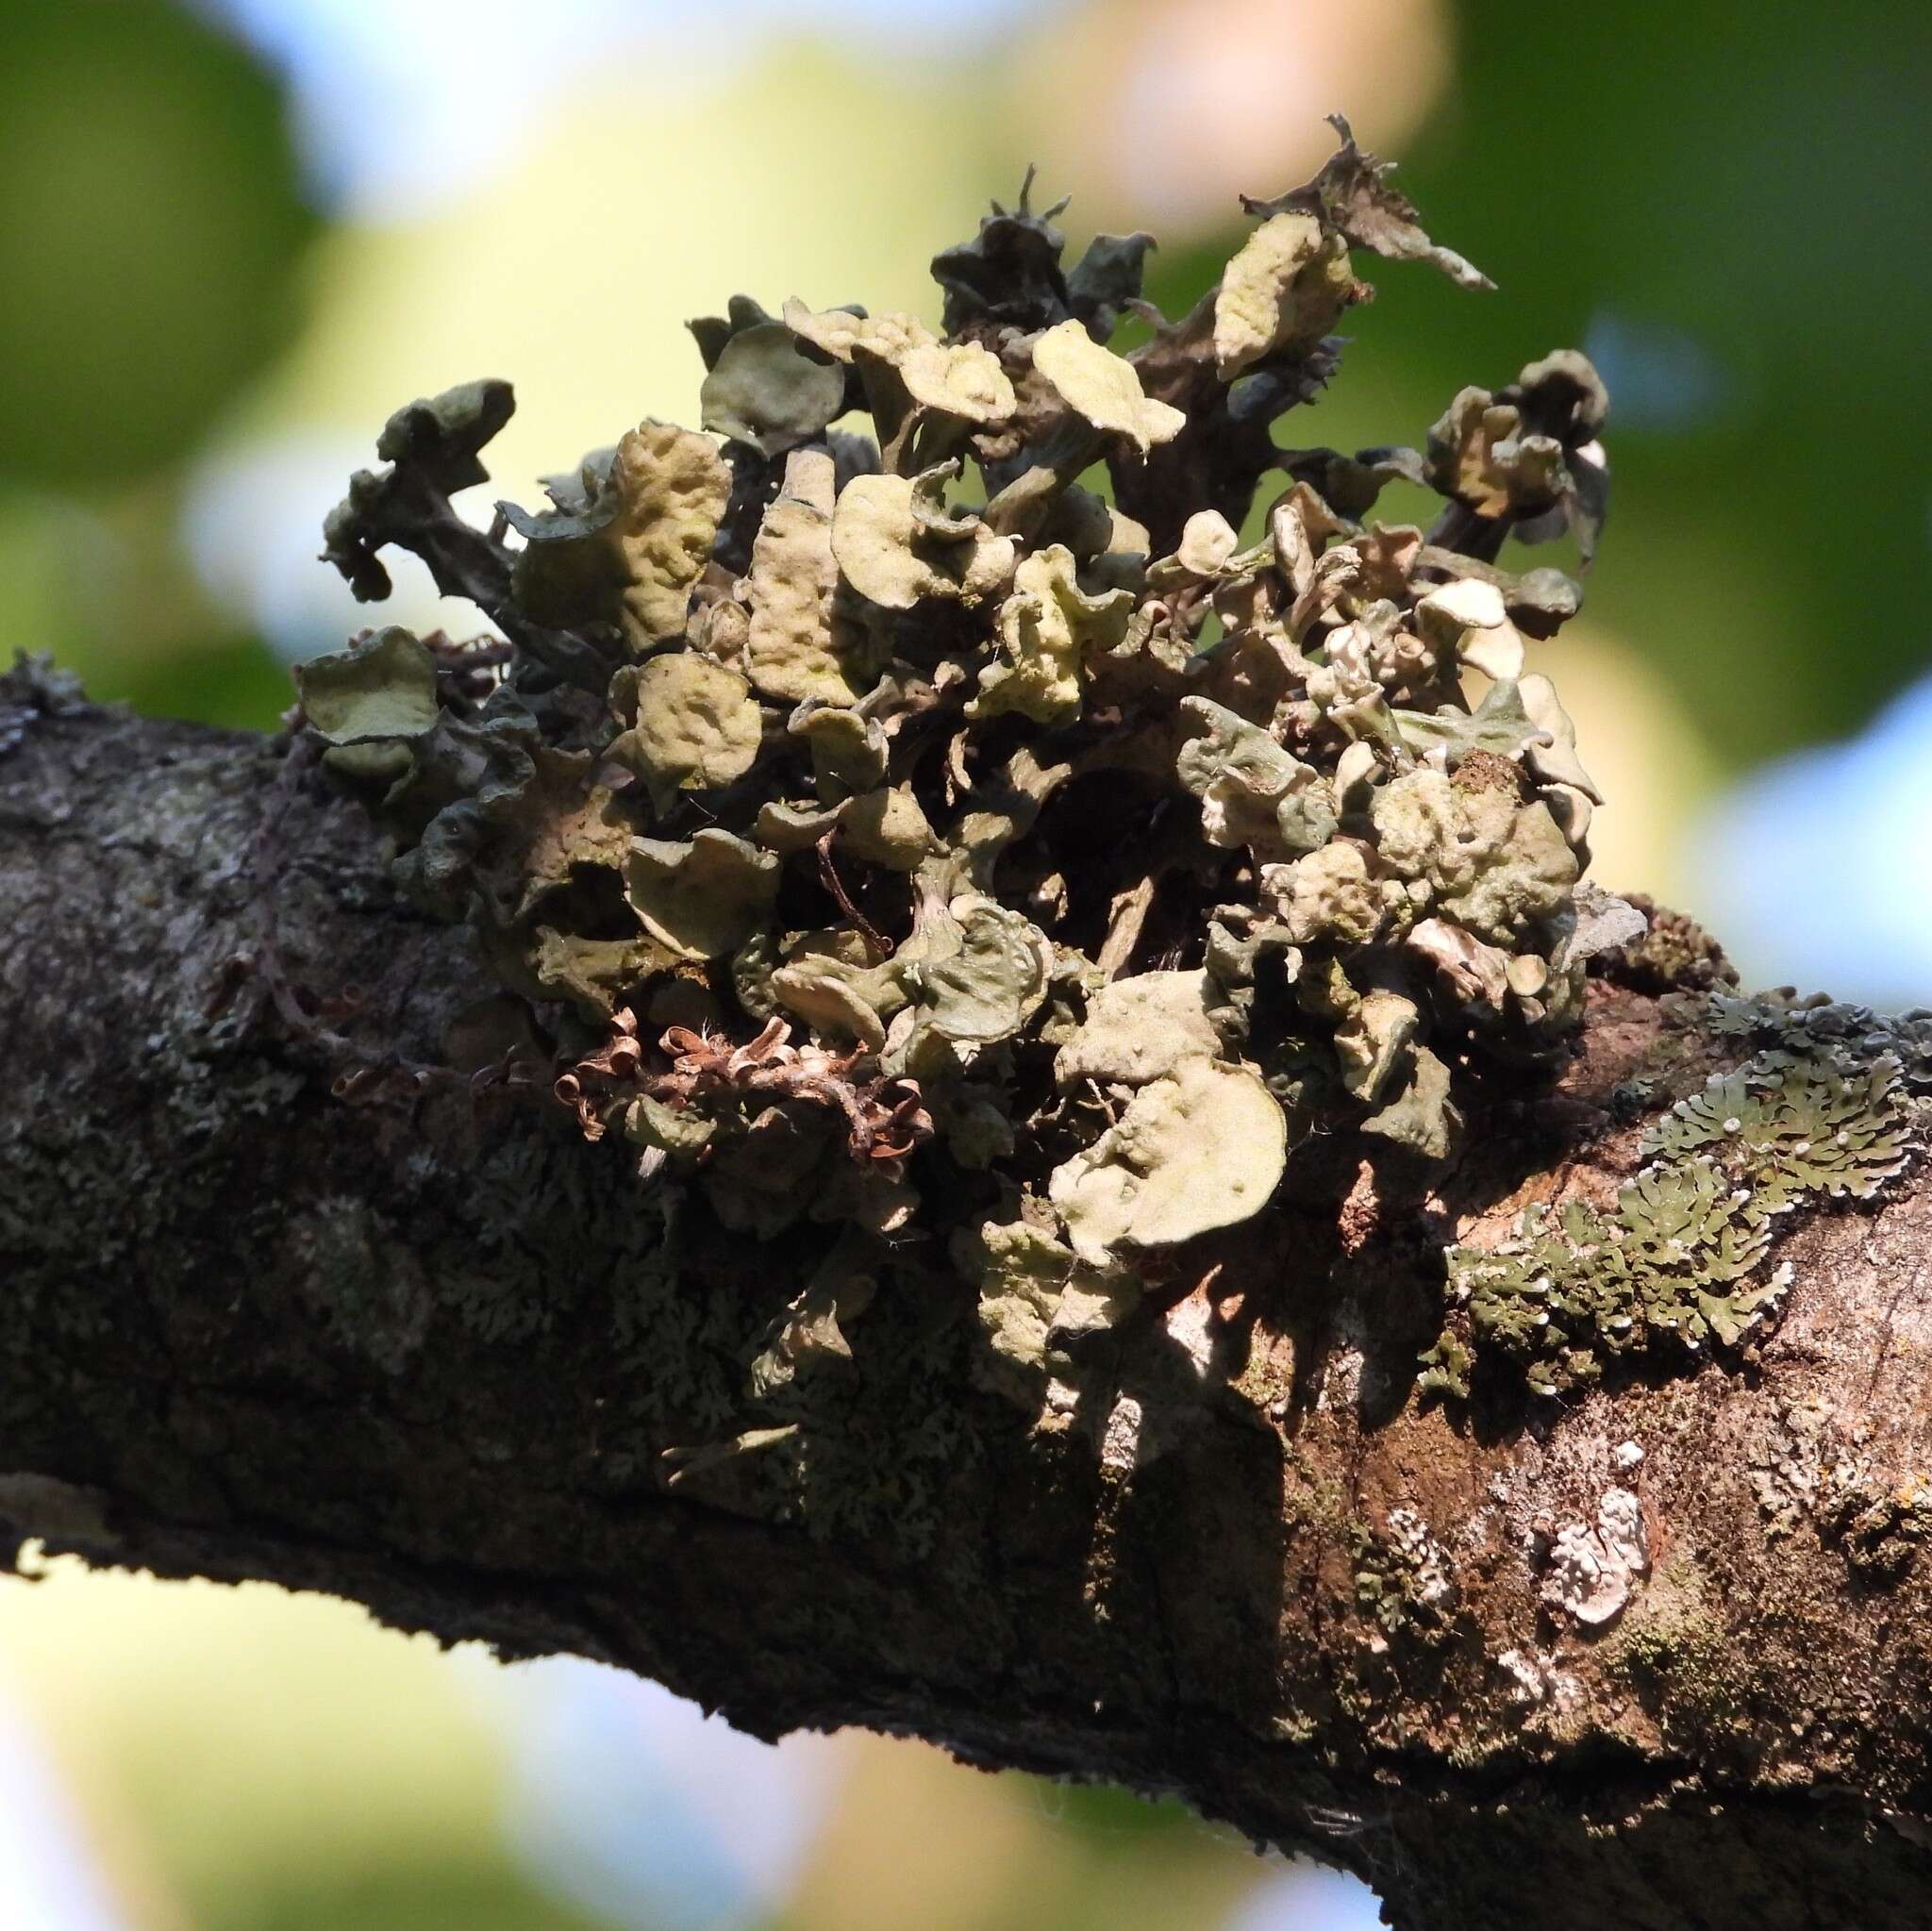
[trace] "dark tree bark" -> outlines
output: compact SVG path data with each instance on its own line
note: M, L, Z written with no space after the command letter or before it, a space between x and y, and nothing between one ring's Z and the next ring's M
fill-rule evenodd
M801 1284L800 1248L685 1228L675 1246L620 1149L584 1144L560 1106L452 1074L425 1074L491 988L461 933L425 924L394 899L373 830L275 743L88 710L19 673L0 686L0 1511L19 1539L168 1575L265 1578L358 1598L389 1622L522 1655L564 1648L651 1674L759 1735L848 1723L936 1740L968 1759L1172 1790L1267 1843L1314 1851L1366 1876L1401 1926L1790 1927L1925 1923L1931 1865L1932 1565L1914 1564L1913 1481L1932 1465L1932 1191L1916 1167L1876 1207L1816 1213L1782 1238L1795 1281L1781 1323L1742 1358L1630 1379L1571 1403L1428 1407L1411 1390L1450 1207L1279 1217L1209 1281L1141 1314L1047 1425L984 1386L972 1307L914 1276L891 1280L781 1433L742 1398L748 1353ZM1584 1050L1556 1091L1500 1107L1456 1200L1492 1216L1556 1193L1601 1198L1634 1167L1636 1133L1607 1097L1631 1076L1712 1050L1692 1022L1609 981L1595 986ZM1638 1496L1643 1549L1620 1616L1593 1626L1546 1606L1548 1539L1622 1488ZM1416 1614L1387 1627L1361 1602L1364 1542L1408 1549ZM1896 1506L1849 1532L1824 1503L1847 1471Z

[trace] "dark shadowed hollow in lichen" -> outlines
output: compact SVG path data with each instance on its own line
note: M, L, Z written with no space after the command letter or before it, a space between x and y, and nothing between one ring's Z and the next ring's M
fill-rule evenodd
M1335 375L1360 249L1489 284L1441 246L1342 127L1343 145L1309 185L1249 208L1257 225L1215 288L1177 322L1139 301L1147 235L1097 237L1070 269L1052 210L993 210L973 241L936 257L943 323L786 302L777 318L745 296L691 325L705 367L697 431L648 420L548 484L549 508L503 505L487 533L451 508L513 407L507 383L480 381L399 410L326 527L327 553L364 600L387 594L382 547L408 548L500 633L467 644L386 628L301 671L302 710L329 768L393 833L402 886L423 908L469 924L517 1008L498 1045L541 1064L591 1139L632 1146L647 1193L764 1240L819 1234L824 1260L753 1368L755 1391L844 1341L895 1256L913 1254L980 1297L990 1383L1031 1404L1066 1339L1117 1321L1202 1238L1279 1211L1284 1175L1316 1137L1412 1178L1451 1162L1489 1068L1535 1080L1563 1061L1581 1020L1588 961L1642 932L1641 913L1580 883L1596 793L1556 691L1525 660L1578 607L1569 575L1497 567L1504 543L1571 533L1587 563L1605 513L1604 388L1580 354L1557 350L1497 391L1461 390L1418 448L1293 448L1274 426ZM1610 1212L1526 1224L1502 1255L1447 1254L1448 1326L1425 1379L1453 1396L1484 1344L1546 1391L1588 1379L1603 1352L1735 1340L1775 1298L1771 1221L1807 1191L1857 1192L1903 1157L1889 1062L1783 1053L1660 1129L1662 1154ZM1373 521L1379 492L1397 478L1444 499L1429 529ZM1249 544L1239 534L1271 472L1285 479ZM1857 1157L1834 1170L1830 1137L1856 1114ZM1124 357L1108 344L1129 311L1150 338Z

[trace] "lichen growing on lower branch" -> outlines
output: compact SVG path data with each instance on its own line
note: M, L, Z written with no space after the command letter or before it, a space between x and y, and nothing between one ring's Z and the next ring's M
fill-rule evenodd
M1790 1282L1790 1267L1773 1258L1778 1231L1800 1207L1874 1199L1907 1168L1932 1107L1932 1014L1882 1019L1860 1007L1776 997L1754 1001L1715 994L1707 1012L1712 1033L1764 1044L1759 1052L1673 1107L1646 1130L1638 1151L1644 1163L1606 1211L1577 1200L1554 1212L1540 1205L1524 1211L1510 1237L1491 1251L1457 1245L1447 1256L1451 1298L1465 1319L1467 1339L1451 1327L1424 1357L1424 1387L1432 1391L1466 1397L1472 1358L1493 1357L1517 1367L1532 1390L1552 1395L1594 1383L1612 1359L1639 1355L1693 1357L1736 1345L1779 1304Z

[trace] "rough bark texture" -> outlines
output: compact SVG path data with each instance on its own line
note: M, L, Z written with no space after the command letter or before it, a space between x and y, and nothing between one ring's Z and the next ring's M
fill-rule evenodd
M1136 1319L1067 1426L1043 1432L975 1376L971 1304L889 1281L799 1430L739 1447L745 1354L799 1283L797 1245L686 1235L674 1257L620 1150L583 1144L560 1107L391 1074L338 1097L342 1053L432 1062L454 1015L490 990L463 939L399 907L365 822L268 742L49 706L17 677L8 689L19 741L0 757L0 1509L21 1536L165 1574L265 1578L357 1597L391 1623L526 1653L567 1648L649 1673L762 1735L851 1723L940 1740L968 1758L1173 1790L1266 1842L1314 1850L1365 1875L1401 1926L1797 1927L1924 1922L1931 1839L1932 1563L1914 1565L1908 1527L1874 1560L1835 1532L1819 1497L1847 1457L1893 1487L1932 1463L1932 1190L1916 1167L1878 1207L1811 1215L1783 1239L1797 1273L1787 1313L1751 1357L1556 1403L1424 1407L1410 1381L1451 1221L1574 1190L1600 1198L1633 1165L1636 1131L1600 1103L1621 1080L1716 1048L1638 991L1599 985L1584 1051L1556 1094L1498 1107L1451 1201L1350 1218L1285 1215L1206 1285ZM1592 1631L1541 1606L1548 1531L1594 1517L1614 1486L1639 1493L1650 1559L1620 1618ZM1450 1588L1390 1630L1357 1602L1364 1550L1398 1542L1411 1510ZM280 972L328 1005L302 1025Z

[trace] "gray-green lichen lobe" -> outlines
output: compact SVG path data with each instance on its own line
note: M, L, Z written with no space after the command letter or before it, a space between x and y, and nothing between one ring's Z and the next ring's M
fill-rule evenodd
M1358 1523L1352 1532L1355 1596L1357 1608L1375 1622L1385 1638L1409 1636L1424 1642L1440 1639L1445 1633L1458 1598L1450 1558L1413 1510L1399 1507L1391 1511L1381 1532Z

